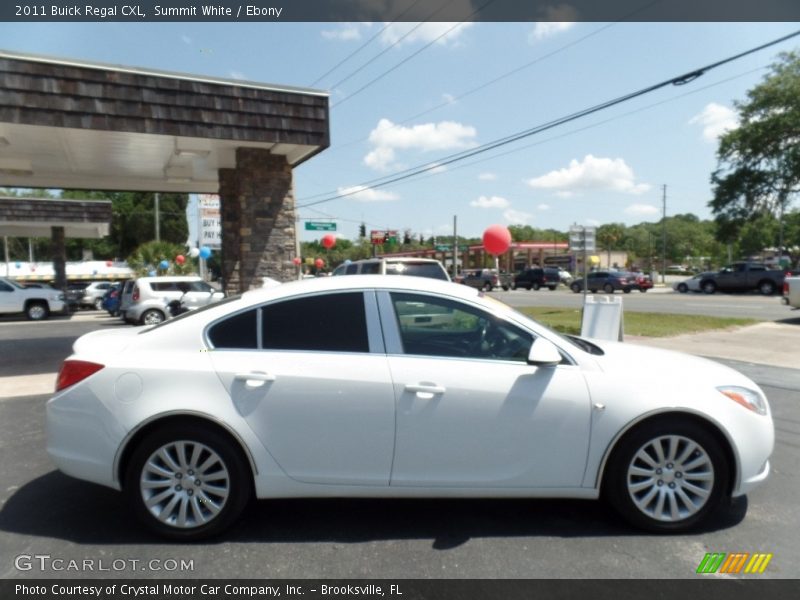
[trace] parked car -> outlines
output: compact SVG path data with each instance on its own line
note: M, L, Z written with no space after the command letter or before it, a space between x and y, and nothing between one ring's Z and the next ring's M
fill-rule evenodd
M597 293L600 290L608 294L612 294L618 290L628 293L638 285L635 279L628 273L620 271L606 270L594 271L587 274L587 289L593 293ZM577 277L570 285L570 289L576 293L583 291L583 286L584 282L582 277Z
M546 287L552 291L556 289L561 281L560 271L556 268L529 267L514 275L512 289L524 288L528 290L538 290L542 287Z
M28 320L41 320L46 319L53 313L61 313L66 311L66 305L64 295L61 291L49 287L41 288L28 288L9 278L0 278L0 314L24 314Z
M173 300L178 300L190 310L216 302L224 298L224 293L218 291L199 277L195 276L163 276L161 277L142 277L135 280L130 293L130 303L126 306L123 319L128 322L146 325L158 324L168 318L167 304Z
M407 275L432 278L446 281L450 281L450 277L441 262L433 259L401 257L377 257L379 258L364 259L341 264L332 272L332 276L349 275L363 275L374 274L397 275Z
M101 308L107 311L111 316L115 317L119 316L119 310L121 298L120 299L123 283L114 283L106 292L101 301Z
M707 277L701 281L701 288L705 293L712 294L717 291L728 292L758 291L765 295L771 295L782 290L784 277L784 269L768 269L766 265L761 263L743 262L745 261L731 264L723 268L713 277Z
M87 288L89 284L85 282L73 282L67 284L67 290L66 288L65 298L70 312L75 312L80 308L85 289Z
M654 287L654 282L648 275L638 272L632 272L628 274L628 280L633 282L631 289L637 289L641 292L645 292Z
M507 290L512 286L512 275L502 272L498 273L495 269L485 268L480 269L464 269L461 274L460 283L468 286L487 291L491 291L498 287Z
M102 301L104 296L113 284L107 281L96 281L88 284L83 290L83 295L79 301L79 306L82 308L93 308L97 310L102 310Z
M60 369L57 391L46 406L47 451L59 469L69 475L122 491L142 523L162 535L183 541L215 535L234 523L251 497L529 497L606 498L633 525L652 531L672 533L691 529L710 517L725 498L745 494L768 478L775 433L768 400L756 383L728 366L692 356L639 346L561 336L502 303L471 288L425 278L366 276L317 278L250 291L143 330L96 331L79 338ZM447 313L451 317L438 327L416 326L414 316Z
M716 272L703 272L697 274L690 278L685 280L673 283L673 289L681 293L694 292L698 292L702 291L701 286L702 282L712 279L716 274Z

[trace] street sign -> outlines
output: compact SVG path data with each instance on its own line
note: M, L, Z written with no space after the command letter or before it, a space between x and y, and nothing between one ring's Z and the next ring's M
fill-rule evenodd
M572 252L586 252L588 253L596 251L596 227L571 226L569 233L569 247Z
M451 251L452 247L451 245L447 244L439 244L435 246L435 250L441 252L446 252Z
M305 226L305 230L312 231L336 231L337 227L335 222L306 221Z

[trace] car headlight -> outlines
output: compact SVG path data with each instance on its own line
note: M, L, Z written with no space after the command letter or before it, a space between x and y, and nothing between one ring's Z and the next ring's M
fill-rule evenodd
M736 386L721 386L716 389L725 396L746 408L761 415L766 415L767 410L765 398L757 391L742 387Z

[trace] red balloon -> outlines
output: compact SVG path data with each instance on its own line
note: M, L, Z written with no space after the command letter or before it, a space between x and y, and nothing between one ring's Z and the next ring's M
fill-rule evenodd
M487 252L496 256L504 253L509 249L512 239L510 231L505 227L501 225L492 225L486 229L483 235L483 244Z
M292 259L292 263L297 266L301 264L302 260L300 257L295 257Z
M325 265L325 261L323 259L319 258L317 258L314 263L317 268L321 268Z
M113 261L109 260L105 263L107 267L109 267L113 266Z
M329 250L334 247L336 243L336 239L335 235L331 234L326 234L321 238L321 243L323 247Z
M183 265L185 262L185 256L181 255L177 255L175 259L175 262L180 265Z

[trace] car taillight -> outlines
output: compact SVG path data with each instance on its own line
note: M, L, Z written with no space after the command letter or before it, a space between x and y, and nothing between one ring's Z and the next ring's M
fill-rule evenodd
M138 286L135 286L132 293L132 300L135 302L139 300L140 296L140 294Z
M56 386L56 393L83 380L104 368L104 365L87 361L75 360L66 360L62 365L58 375Z

